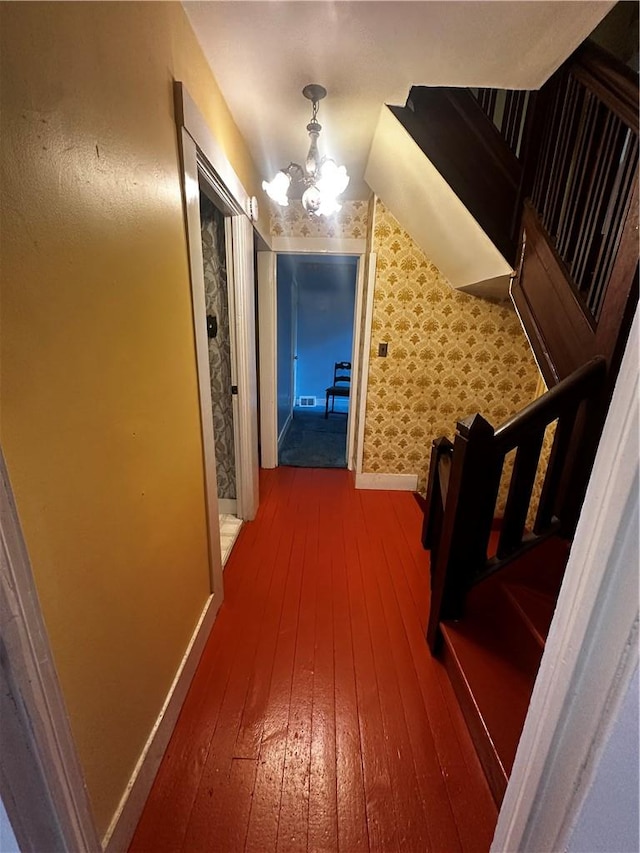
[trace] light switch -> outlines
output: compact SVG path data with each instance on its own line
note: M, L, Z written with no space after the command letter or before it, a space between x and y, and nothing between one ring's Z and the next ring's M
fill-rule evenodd
M384 343L379 343L378 348L378 356L381 357L387 357L388 351L388 343L386 342L382 342Z

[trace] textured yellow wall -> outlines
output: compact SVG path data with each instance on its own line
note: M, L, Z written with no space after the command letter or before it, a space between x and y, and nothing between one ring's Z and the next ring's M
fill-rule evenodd
M478 411L496 427L535 398L539 373L529 346L513 308L509 303L495 304L454 290L379 200L374 214L372 251L377 254L377 264L366 414L363 470L367 472L419 474L419 490L424 491L432 439L445 435L453 439L456 421ZM388 358L377 357L378 342L389 342Z
M105 832L156 718L209 592L203 475L187 255L172 95L172 78L183 80L220 140L248 191L257 193L258 178L179 3L1 3L1 16L2 442L62 686L99 830Z

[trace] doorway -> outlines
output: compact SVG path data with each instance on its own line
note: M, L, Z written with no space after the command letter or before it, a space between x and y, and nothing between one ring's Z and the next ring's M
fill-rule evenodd
M231 318L233 314L233 291L229 285L230 253L230 240L224 214L209 196L205 176L200 174L200 216L206 319L213 428L215 448L215 462L222 565L225 566L243 522L237 516L237 491L238 487L236 433L238 427L236 366L235 361L235 336Z
M358 257L346 255L278 254L277 258L276 287L278 464L299 467L347 468L347 441L351 399L349 391L354 345L354 322L358 268ZM335 384L335 364L340 364L337 394L327 395L327 389Z

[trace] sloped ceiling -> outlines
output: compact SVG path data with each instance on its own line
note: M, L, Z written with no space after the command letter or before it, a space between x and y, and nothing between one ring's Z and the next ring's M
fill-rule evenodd
M184 2L186 12L241 132L247 141L259 171L267 178L291 161L303 162L308 146L306 126L310 116L310 105L300 93L306 83L317 82L328 88L328 97L321 103L319 119L323 127L319 150L346 165L352 181L344 197L367 198L370 192L364 180L365 166L381 107L384 103L404 104L411 84L537 89L603 18L615 2L507 2L366 2L314 2L228 0L224 2Z
M475 294L493 298L507 298L511 267L473 217L390 110L385 105L381 110L365 175L368 185L392 212L416 243L445 276L454 288L471 289ZM396 158L398 166L395 172L389 169L388 164Z

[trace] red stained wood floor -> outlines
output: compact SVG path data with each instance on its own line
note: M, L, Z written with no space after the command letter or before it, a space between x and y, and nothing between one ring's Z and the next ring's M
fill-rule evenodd
M421 511L410 492L355 491L350 473L342 470L282 468L261 472L261 503L256 521L245 524L225 570L225 597L130 847L131 853L170 851L345 851L488 851L496 820L496 809L444 670L429 654L424 639L428 602L428 556L420 545Z

